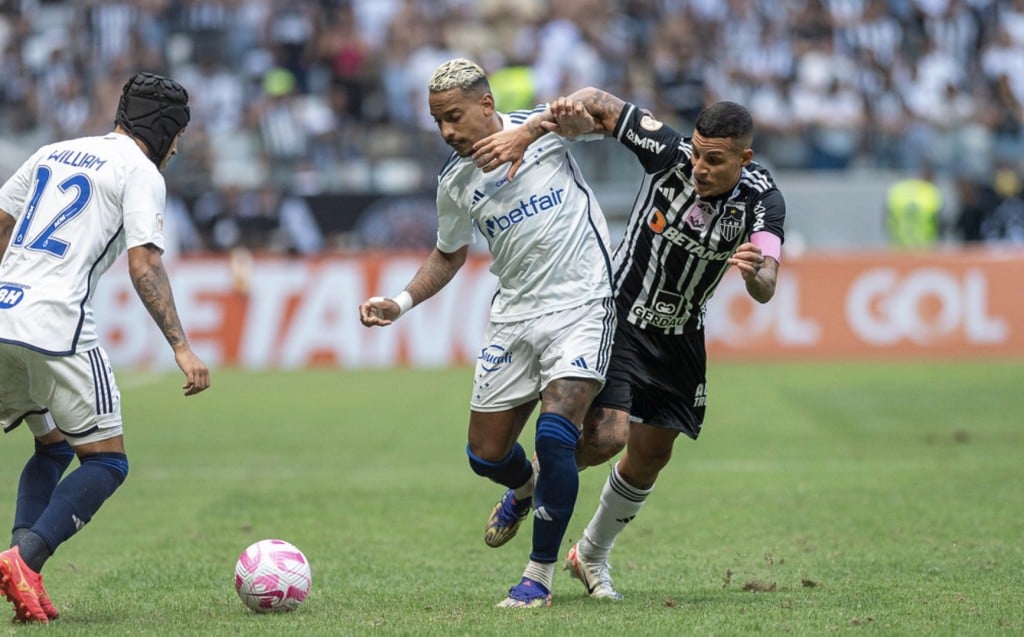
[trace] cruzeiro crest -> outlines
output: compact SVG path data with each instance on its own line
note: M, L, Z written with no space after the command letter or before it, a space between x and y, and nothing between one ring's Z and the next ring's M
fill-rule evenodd
M720 235L726 240L730 242L735 241L742 233L744 229L745 203L728 203L724 208L722 216L718 224L718 230Z

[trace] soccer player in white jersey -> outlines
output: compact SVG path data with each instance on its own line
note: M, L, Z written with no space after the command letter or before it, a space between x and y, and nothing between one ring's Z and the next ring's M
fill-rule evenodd
M555 134L542 137L526 149L526 160L515 182L482 173L471 160L473 144L488 135L523 122L532 111L499 114L483 70L471 61L456 58L439 66L429 83L430 112L454 153L440 172L436 197L439 223L437 244L410 282L394 298L372 297L360 306L361 321L367 326L388 326L415 305L440 292L464 263L477 231L483 236L494 259L491 268L500 285L492 304L489 323L476 365L469 423L467 453L472 471L505 486L509 490L493 511L485 532L485 542L492 547L507 543L533 506L533 550L520 582L511 588L501 607L550 606L553 571L577 495L578 479L574 451L590 401L602 387L614 330L614 311L611 303L609 238L604 216L568 150L569 141ZM535 482L532 464L517 439L540 401L534 448L540 472Z
M749 111L739 104L723 101L708 106L697 116L692 136L686 137L637 107L599 89L587 88L557 99L521 127L494 135L476 146L475 161L488 173L511 161L506 177L514 179L525 149L535 139L556 129L564 135L598 132L618 139L640 162L645 172L623 239L615 251L613 285L619 320L607 380L585 421L578 458L581 467L605 462L626 446L626 451L610 472L598 508L579 541L569 550L564 566L595 598L620 599L609 574L608 557L616 538L637 515L653 488L658 475L671 458L675 439L681 433L696 441L702 427L708 400L704 335L705 307L729 267L738 269L750 298L765 304L775 295L786 208L784 198L769 171L752 160L753 123Z
M112 132L103 136L78 138L42 146L0 189L0 423L6 433L25 421L35 438L35 451L20 476L10 549L0 553L0 589L14 606L16 621L45 623L59 615L43 586L40 570L55 550L87 523L124 480L129 469L123 438L120 396L107 356L98 342L91 301L99 277L126 250L130 276L138 295L174 351L175 361L185 375L184 394L189 397L206 389L210 383L209 369L191 350L180 322L161 255L166 187L161 171L176 152L179 137L189 121L188 94L177 82L154 74L137 73L124 84ZM80 466L61 479L76 454Z

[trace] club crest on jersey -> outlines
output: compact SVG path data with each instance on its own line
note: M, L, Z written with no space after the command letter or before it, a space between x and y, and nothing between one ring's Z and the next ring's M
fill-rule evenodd
M659 209L654 209L648 221L649 226L655 233L660 234L663 232L667 224L667 220L664 214Z
M687 212L683 220L685 225L697 232L702 233L707 227L714 212L711 204L703 201L699 201L692 206Z
M481 363L481 369L487 372L493 372L499 370L505 364L512 363L512 355L501 346L495 344L491 344L481 349L478 359Z
M24 297L24 289L20 286L5 284L0 287L0 309L9 309L19 304Z
M644 129L651 132L659 130L664 124L650 115L644 114L640 121L640 126Z
M743 232L743 219L745 207L741 204L734 204L725 207L722 218L719 223L719 234L728 241L733 241Z

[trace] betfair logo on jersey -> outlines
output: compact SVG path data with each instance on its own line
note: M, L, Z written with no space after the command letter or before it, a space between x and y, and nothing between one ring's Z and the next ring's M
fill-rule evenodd
M525 220L561 205L565 189L552 189L545 195L532 194L528 199L521 199L518 206L503 214L489 218L484 221L487 231L488 237L491 238Z
M638 135L631 129L627 129L625 135L628 141L637 147L660 155L666 149L666 144L659 142L655 139L642 137Z
M24 290L20 287L12 285L4 285L0 287L0 309L12 308L20 303L24 296Z
M512 362L512 355L501 346L495 344L491 344L481 350L478 359L481 363L481 367L484 371L489 372L497 371L505 364Z

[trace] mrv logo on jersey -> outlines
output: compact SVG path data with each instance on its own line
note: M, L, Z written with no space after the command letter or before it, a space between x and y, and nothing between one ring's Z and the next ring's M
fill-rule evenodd
M532 194L528 199L520 199L519 206L505 213L485 220L488 237L492 238L498 234L529 218L549 210L562 204L565 189L552 189L545 195Z
M666 144L650 138L644 138L637 135L632 129L627 129L625 133L626 138L638 148L650 151L656 154L662 153L666 147Z
M24 289L19 286L5 284L0 287L0 309L5 309L13 307L20 303L24 296Z

